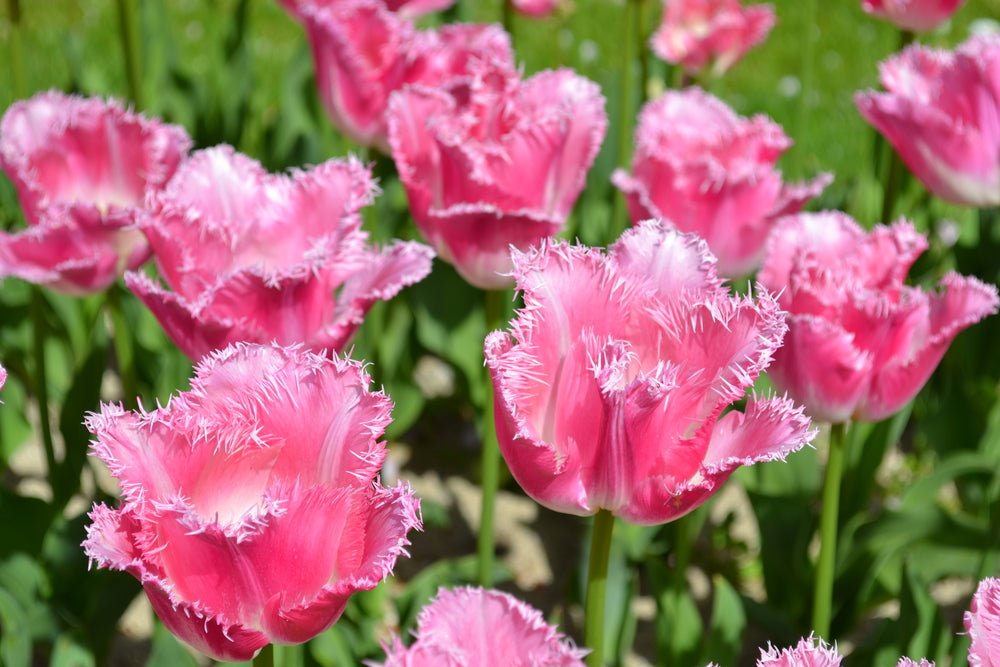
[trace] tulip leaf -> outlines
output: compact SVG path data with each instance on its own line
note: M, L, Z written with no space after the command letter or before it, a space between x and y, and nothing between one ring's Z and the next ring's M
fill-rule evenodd
M90 435L83 423L85 415L99 408L101 384L105 370L106 350L102 345L94 344L86 359L74 375L71 386L64 399L60 414L59 428L63 438L65 454L53 480L53 492L58 506L62 506L79 489L81 472L85 464L89 447Z
M4 589L0 588L0 662L7 667L28 667L31 663L31 631L25 611L14 597Z
M189 649L184 646L173 634L166 629L160 621L156 618L152 638L151 651L146 663L146 667L195 667L199 664Z
M699 664L715 663L719 665L733 665L737 663L741 648L741 640L746 624L746 616L740 595L724 577L717 575L712 577L713 587L713 595L712 612L709 630L705 637L705 646Z
M50 662L50 667L94 667L95 663L95 659L92 653L82 646L77 643L69 636L64 634L56 640ZM181 667L182 663L173 663Z

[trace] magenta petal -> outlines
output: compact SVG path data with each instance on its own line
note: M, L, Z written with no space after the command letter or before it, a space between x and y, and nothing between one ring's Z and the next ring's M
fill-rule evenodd
M964 615L964 627L971 639L968 660L970 667L995 667L1000 664L1000 580L992 577L981 580L971 602L970 609Z
M862 0L862 7L866 13L891 22L903 30L921 32L933 30L949 19L965 0Z

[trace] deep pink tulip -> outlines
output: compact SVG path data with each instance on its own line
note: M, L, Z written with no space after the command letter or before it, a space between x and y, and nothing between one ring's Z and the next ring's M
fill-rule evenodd
M835 647L831 647L821 639L815 639L811 634L809 638L802 638L796 646L782 649L777 648L769 645L767 649L761 649L761 656L756 662L757 667L840 667L843 658L837 651Z
M510 0L515 10L522 14L535 18L543 18L553 13L560 3L560 0Z
M407 649L397 637L387 649L387 659L380 667L506 667L510 666L583 667L582 658L588 651L578 649L546 621L537 609L504 592L463 586L452 590L440 589L436 597L420 611L414 643Z
M111 285L125 268L136 268L149 258L149 249L141 233L131 228L146 197L165 185L192 144L183 129L129 112L115 101L71 96L52 91L12 104L0 122L0 166L14 183L29 229L12 234L0 232L0 277L13 276L68 293L83 294L99 291Z
M559 232L564 226L602 142L608 122L599 86L567 69L541 72L523 82L511 69L490 63L477 67L471 80L445 89L411 87L394 95L388 115L390 144L400 177L406 188L414 221L442 258L449 262L473 285L489 289L512 285L509 246L524 249Z
M768 234L778 217L799 212L810 199L820 194L833 178L825 173L806 183L784 184L775 162L792 144L779 126L762 114L749 119L736 115L725 103L696 87L680 91L672 91L647 104L640 113L631 176L619 169L611 177L616 186L625 193L633 222L657 217L669 220L684 232L694 232L705 238L718 260L718 271L726 277L742 277L759 266Z
M397 242L380 251L369 246L358 211L371 202L376 189L369 172L358 160L332 161L289 175L269 175L257 162L224 146L197 152L183 164L168 187L150 200L150 208L141 225L153 249L162 275L173 291L168 291L144 274L126 274L126 284L154 313L170 337L193 360L235 341L302 343L315 350L343 349L375 301L389 299L404 287L419 281L429 273L433 254L429 247L413 242Z
M964 614L964 627L971 640L968 658L969 667L1000 667L1000 578L986 578L981 581L971 602L970 610Z
M445 26L437 30L419 31L409 22L386 9L379 0L343 0L324 7L306 6L300 8L312 48L320 97L329 116L336 127L359 143L377 147L388 153L384 115L392 92L412 84L439 86L466 75L469 62L481 60L502 63L513 69L514 64L509 37L499 26L458 24Z
M688 73L695 73L710 66L714 74L719 75L728 70L752 48L766 39L776 20L772 5L752 5L744 8L738 0L664 0L664 11L661 25L651 39L650 46L659 57L670 63L682 66Z
M93 449L121 482L122 504L116 510L100 503L94 507L84 549L97 566L127 571L141 581L157 615L172 632L198 650L218 660L247 661L266 643L296 644L306 641L336 622L352 592L372 589L388 575L408 543L407 532L420 526L417 501L408 487L383 488L376 480L387 450L379 439L390 421L391 401L385 394L369 390L370 379L359 362L318 356L295 347L233 345L206 358L198 366L190 389L154 411L129 412L116 405L103 405L100 413L88 416L87 425L96 438Z
M750 398L744 411L722 412L740 398L769 363L785 332L784 314L772 296L762 291L756 299L732 297L716 274L713 259L704 241L691 234L682 234L657 221L647 221L625 232L606 254L594 249L550 240L528 253L514 252L514 277L526 303L509 332L497 331L486 338L485 351L495 390L496 426L500 448L514 477L531 497L550 509L584 516L605 509L635 524L657 524L675 519L701 505L739 466L781 458L804 445L815 435L801 409L785 398Z
M814 419L837 423L849 420L875 421L890 416L902 408L924 385L956 335L970 325L995 312L999 304L996 287L951 272L940 281L940 292L927 292L904 283L909 267L927 247L926 239L904 220L887 227L879 225L867 234L848 216L837 211L794 216L781 220L773 233L759 278L765 287L781 294L780 303L788 312L789 332L769 374L775 385L802 403Z
M862 7L864 11L872 15L891 22L903 30L918 32L933 30L946 21L956 12L964 0L862 0Z
M1000 35L972 37L953 52L913 45L880 65L880 78L888 92L863 91L854 97L859 111L893 146L912 173L934 194L952 203L978 207L1000 206Z
M454 4L456 0L381 0L381 4L389 10L397 13L406 18L415 18L422 15L446 9ZM303 20L305 8L321 8L349 2L351 0L279 0L286 10L299 20Z

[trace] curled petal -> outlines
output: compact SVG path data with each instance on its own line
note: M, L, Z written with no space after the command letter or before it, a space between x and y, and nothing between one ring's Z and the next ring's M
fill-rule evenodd
M972 600L970 608L964 615L964 626L971 639L968 660L970 667L994 667L1000 664L1000 580L993 578L986 578L980 582Z
M757 662L757 667L840 667L843 659L836 650L821 639L816 639L811 635L807 638L802 638L796 646L782 649L769 645L767 649L761 649L761 655Z

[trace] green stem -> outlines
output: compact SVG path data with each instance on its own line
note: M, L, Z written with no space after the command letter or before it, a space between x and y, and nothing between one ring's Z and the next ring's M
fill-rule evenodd
M130 98L138 110L143 108L140 67L139 42L137 34L137 16L135 0L117 0L120 38Z
M121 380L123 401L128 408L137 408L137 387L133 343L130 330L122 307L121 298L122 289L118 284L114 284L107 290L106 301L106 308L112 324L112 338L115 351L119 375Z
M587 579L585 619L585 645L592 651L587 657L587 666L592 667L604 667L604 623L608 568L614 523L614 516L607 509L602 509L594 516Z
M513 47L514 35L514 13L511 0L501 0L501 20L503 29L507 32L510 37L512 45Z
M832 615L832 602L836 557L840 494L845 455L845 437L847 430L847 422L831 424L829 440L829 450L824 483L820 527L820 550L816 573L812 628L822 638L830 640L830 626Z
M47 466L48 477L55 497L59 495L56 488L55 479L57 463L53 441L52 430L50 419L45 346L48 331L45 320L45 307L44 296L40 287L32 286L31 295L30 310L34 332L34 337L32 349L33 356L35 397L38 409L40 425Z
M10 66L13 84L13 92L16 99L23 99L26 94L26 86L23 68L22 45L22 17L19 0L7 0L8 13L12 26L10 38Z
M483 445L481 460L481 481L482 493L480 527L477 539L478 565L478 581L485 588L492 586L492 577L495 551L494 528L495 502L499 484L500 452L498 444L495 425L494 402L492 383L487 372L485 379L487 386L486 398L487 404L483 416L482 431ZM485 290L485 307L486 323L488 332L500 327L503 316L503 299L506 292L502 290Z
M274 644L266 644L252 661L253 667L275 667L274 650Z
M635 28L635 33L639 59L639 107L643 106L648 101L648 90L650 79L650 51L645 26L645 0L634 0L636 5Z
M905 174L904 166L898 154L880 133L876 133L877 141L882 151L882 162L885 166L884 176L882 180L884 186L881 216L880 221L886 224L890 223L899 195L902 190ZM903 30L900 34L899 49L902 50L914 40L914 33Z
M635 48L632 42L635 36L635 30L631 27L636 20L637 3L633 0L627 0L622 11L623 23L623 44L621 49L620 74L621 87L619 117L618 157L617 162L620 167L627 167L630 157L633 109L633 79L632 65ZM627 228L625 200L624 195L616 190L613 202L611 240L615 239Z
M804 138L809 135L810 119L809 103L813 87L813 77L816 46L817 14L817 0L803 0L804 9L803 14L802 38L801 67L800 73L801 81L801 89L796 118L794 139L801 144L796 152L797 162L800 169L804 168L805 162L802 151L804 147Z

